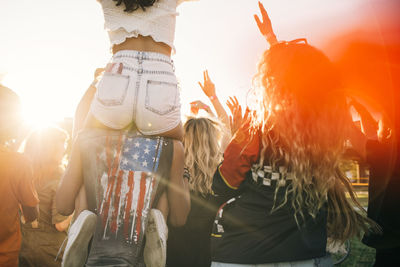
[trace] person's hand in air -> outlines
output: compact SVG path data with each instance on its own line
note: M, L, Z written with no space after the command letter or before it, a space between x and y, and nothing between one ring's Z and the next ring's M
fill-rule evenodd
M271 46L279 42L278 41L276 37L276 36L273 31L271 21L262 3L258 2L260 10L262 17L262 22L256 13L254 16L256 22L259 29L261 33L266 39L267 41Z
M203 83L199 82L198 83L201 88L206 95L209 99L213 106L217 114L218 119L223 123L226 128L230 132L229 118L221 103L216 95L216 91L214 83L211 80L208 73L208 70L204 70L206 71L203 71L203 79L204 79Z
M233 136L242 124L243 122L242 109L236 97L234 95L233 99L232 97L229 97L229 99L226 103L231 112L232 116L229 116L231 133L232 135Z
M203 91L206 95L208 97L212 100L216 97L215 89L215 85L214 84L211 80L208 74L208 70L205 70L203 73L204 80L203 84L200 82L198 82Z
M197 100L190 103L191 108L191 112L195 115L197 115L199 110L202 109L209 113L210 115L214 116L214 115L210 107L202 102L203 101Z

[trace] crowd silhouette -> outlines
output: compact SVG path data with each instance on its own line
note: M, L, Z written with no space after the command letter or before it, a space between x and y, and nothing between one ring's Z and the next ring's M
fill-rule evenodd
M266 9L259 1L260 16L254 15L255 22L268 47L259 60L250 92L254 97L253 109L240 104L235 95L226 100L227 112L218 96L218 90L206 69L198 85L210 103L192 99L190 112L181 111L180 93L171 54L174 49L176 9L184 0L97 0L104 11L105 27L110 39L112 57L107 65L95 70L93 81L78 103L71 129L65 130L58 126L32 130L22 139L19 130L22 121L18 94L0 84L0 194L1 198L0 266L90 266L209 267L332 266L336 264L331 254L343 249L347 240L358 240L376 251L374 266L399 266L400 240L400 111L400 41L391 36L399 33L399 25L382 32L383 45L346 37L337 38L345 48L335 60L328 58L323 51L313 46L305 38L283 41L274 31ZM359 203L355 189L341 167L341 163L350 149L369 166L368 208ZM357 117L360 121L360 128L352 119Z

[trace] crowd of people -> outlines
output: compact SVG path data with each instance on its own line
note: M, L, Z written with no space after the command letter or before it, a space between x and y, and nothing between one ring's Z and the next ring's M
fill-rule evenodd
M333 266L330 250L353 238L362 239L365 244L376 249L375 266L398 266L400 247L400 197L399 116L395 109L399 104L398 63L392 68L394 88L392 107L380 111L382 117L378 122L365 107L344 89L339 71L323 52L312 46L304 39L281 41L277 39L264 6L259 2L261 17L255 15L255 23L269 46L260 59L251 92L255 97L254 109L242 108L235 96L227 100L230 116L224 109L208 71L203 71L204 79L199 85L214 109L199 100L191 102L191 110L185 121L181 122L180 95L171 55L173 44L177 6L188 0L96 0L101 4L113 54L108 65L95 71L94 80L77 106L71 135L57 126L31 131L17 152L10 148L20 121L18 96L7 87L0 86L1 145L0 150L0 193L1 197L0 266L86 266L211 267ZM369 205L368 212L359 203L353 188L339 166L349 145L370 165ZM353 122L351 108L360 116L362 127L358 129ZM71 143L71 151L67 153L67 142Z

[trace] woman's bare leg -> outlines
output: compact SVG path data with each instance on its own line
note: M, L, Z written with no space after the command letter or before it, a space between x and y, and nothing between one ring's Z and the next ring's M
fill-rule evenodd
M173 129L163 133L159 134L159 136L161 136L171 138L180 141L184 140L183 139L183 129L182 122L180 122L179 125L174 128Z

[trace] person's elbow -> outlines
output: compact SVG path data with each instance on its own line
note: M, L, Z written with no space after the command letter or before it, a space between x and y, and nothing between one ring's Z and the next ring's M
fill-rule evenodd
M22 205L23 215L26 223L32 222L38 218L39 212L38 206L33 207L23 206Z
M69 207L58 202L57 202L56 206L57 208L57 212L62 215L64 216L68 216L72 214L74 210L74 208Z

